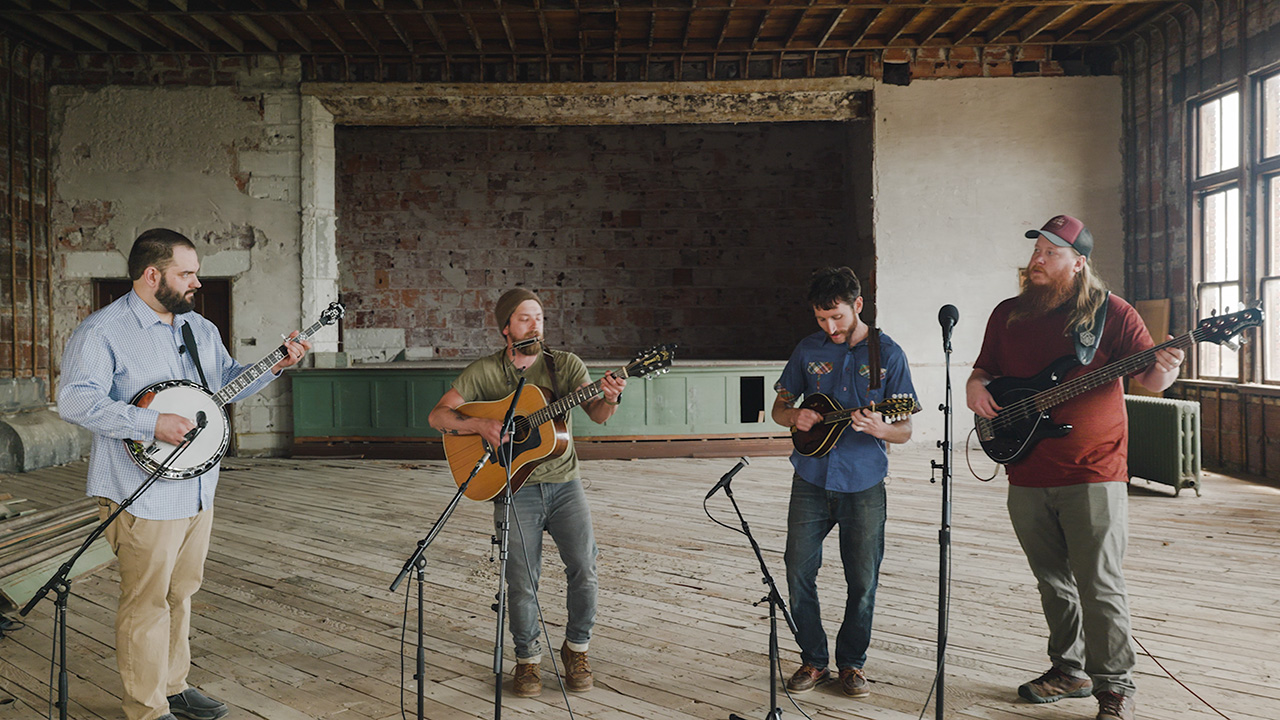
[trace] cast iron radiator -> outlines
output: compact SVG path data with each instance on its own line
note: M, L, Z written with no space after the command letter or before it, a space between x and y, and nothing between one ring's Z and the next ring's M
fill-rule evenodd
M1173 486L1176 496L1183 487L1193 487L1200 496L1201 462L1201 428L1200 407L1197 402L1130 395L1126 395L1129 435L1129 476Z

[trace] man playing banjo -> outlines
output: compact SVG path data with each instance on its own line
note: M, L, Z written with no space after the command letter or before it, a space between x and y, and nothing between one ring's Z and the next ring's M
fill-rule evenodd
M57 406L64 419L93 431L86 494L98 498L100 518L104 519L147 480L149 474L135 463L124 440L178 446L197 425L193 417L141 407L129 401L142 390L165 380L186 379L217 391L247 368L231 358L213 323L193 311L199 261L192 241L172 230L152 229L137 237L127 262L133 291L86 318L73 333L64 352ZM209 698L186 684L190 665L189 637L191 597L200 586L209 545L218 467L216 456L207 471L181 480L162 479L141 495L104 533L119 561L120 595L116 621L117 661L123 685L123 707L128 720L172 720L176 715L191 720L215 720L230 712L225 704ZM242 398L260 391L285 368L295 365L312 346L295 331L283 348L282 358L235 397Z

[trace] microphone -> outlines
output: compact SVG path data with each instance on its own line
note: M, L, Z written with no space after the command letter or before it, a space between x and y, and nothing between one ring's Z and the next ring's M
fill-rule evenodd
M184 436L185 441L192 441L198 433L207 426L207 417L205 411L198 411L196 415L196 427L187 432Z
M736 473L749 463L748 457L743 456L735 467L723 476L720 479L707 494L703 501L708 500L723 487L728 494L730 482Z
M941 326L944 346L944 352L951 353L951 344L950 342L952 330L958 321L958 310L954 305L948 304L939 309L938 319Z

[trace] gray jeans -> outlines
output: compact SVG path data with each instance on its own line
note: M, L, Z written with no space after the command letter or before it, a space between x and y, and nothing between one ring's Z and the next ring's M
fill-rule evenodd
M1007 504L1013 527L1037 581L1043 610L1049 628L1048 653L1054 666L1077 678L1087 674L1094 683L1093 693L1109 691L1128 696L1136 694L1132 674L1136 662L1122 564L1127 544L1127 484L1119 482L1101 482L1050 488L1009 487Z
M523 486L513 497L507 570L509 627L513 638L517 659L527 659L541 655L540 631L536 599L541 569L543 531L549 532L557 547L567 575L566 601L567 607L566 641L587 645L590 640L596 614L598 585L596 569L597 548L594 538L589 507L580 480L564 483L541 483ZM496 527L502 522L504 505L500 501L494 504Z

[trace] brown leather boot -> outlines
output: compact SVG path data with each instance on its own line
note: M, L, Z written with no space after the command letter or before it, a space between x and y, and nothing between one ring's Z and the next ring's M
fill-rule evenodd
M536 663L518 663L513 672L512 688L515 695L522 697L536 697L540 695L542 690L542 684L540 674L540 665Z
M566 642L560 649L561 660L564 668L564 678L566 689L572 692L585 692L591 690L593 686L593 675L588 661L586 652L577 652L570 649Z

